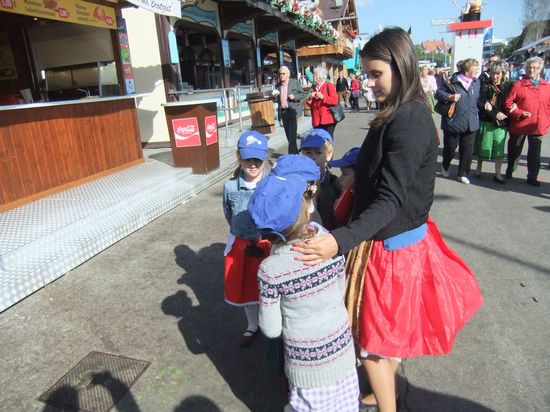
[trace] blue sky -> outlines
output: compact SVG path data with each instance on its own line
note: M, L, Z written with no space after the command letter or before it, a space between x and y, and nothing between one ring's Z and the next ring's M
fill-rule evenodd
M399 26L405 29L412 28L413 42L417 44L425 40L431 40L444 38L445 42L451 43L451 35L446 32L446 26L431 26L431 19L437 19L458 17L460 13L451 0L426 0L422 1L404 0L355 0L359 21L360 32L373 34L379 26ZM494 39L503 39L521 34L522 27L523 5L523 0L485 0L481 15L481 19L494 19ZM455 2L461 5L467 4L467 0L458 0Z

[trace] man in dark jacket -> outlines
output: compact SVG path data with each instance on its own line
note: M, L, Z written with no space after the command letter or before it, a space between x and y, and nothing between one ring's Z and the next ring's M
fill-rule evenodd
M479 75L478 79L480 82L480 86L481 86L485 83L489 83L491 82L489 69L491 63L498 62L496 63L500 62L500 55L496 54L492 54L489 58L489 61L488 61L483 65L483 69L481 74Z
M345 107L347 108L347 104L349 93L349 86L347 81L344 77L344 76L343 72L340 72L336 84L336 90L338 95L339 103L342 99L344 102Z
M298 149L296 141L297 137L297 121L298 117L303 115L303 110L302 99L304 95L303 87L298 80L290 78L290 72L289 68L285 66L281 66L279 70L279 80L273 93L279 105L279 119L282 121L288 143L288 154L298 154Z

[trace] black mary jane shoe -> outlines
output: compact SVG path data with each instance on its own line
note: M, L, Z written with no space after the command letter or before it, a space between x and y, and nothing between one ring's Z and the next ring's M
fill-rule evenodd
M239 346L243 348L248 347L255 339L258 335L260 331L259 327L256 331L253 331L249 329L246 330L241 337L239 342Z
M496 177L498 176L494 176L493 179L495 182L501 185L504 185L505 183L505 181L501 178Z

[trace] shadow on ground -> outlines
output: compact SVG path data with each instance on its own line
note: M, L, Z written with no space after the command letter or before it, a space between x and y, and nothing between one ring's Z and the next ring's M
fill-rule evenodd
M449 412L494 412L493 410L473 401L463 398L433 391L411 385L401 376L398 377L398 386L400 389L400 396L401 400L398 412L415 412L419 411L426 412L438 412L442 411Z
M258 339L249 347L243 349L238 346L239 337L246 327L243 309L232 307L224 302L223 283L223 257L224 243L215 243L196 252L186 245L179 245L174 250L176 262L184 271L177 283L188 286L192 291L195 297L190 297L186 291L180 290L173 295L166 297L162 303L162 309L164 313L179 319L178 328L189 351L194 355L205 354L236 397L252 411L281 411L285 403L285 399L280 392L273 389L276 385L273 379L265 376L263 364L263 339ZM202 406L208 404L207 400L186 398L176 410L189 410L200 411L204 409L188 409L198 401ZM205 411L216 410L211 408L214 406L205 406Z

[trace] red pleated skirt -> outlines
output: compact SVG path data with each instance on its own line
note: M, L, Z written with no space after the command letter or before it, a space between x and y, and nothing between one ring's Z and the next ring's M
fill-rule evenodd
M369 353L390 357L399 357L404 358L424 355L447 354L451 352L458 331L471 319L483 302L483 298L474 275L466 264L444 241L434 222L429 218L427 222L427 233L423 240L412 245L398 250L390 251L385 250L382 241L375 241L365 272L365 281L359 326L360 346Z
M270 254L271 244L268 240L262 240L250 241L237 237L234 242L230 251L225 257L225 264L224 277L225 281L224 292L226 302L233 305L242 306L258 303L259 301L258 281L257 274L260 263ZM245 253L246 249L252 244L256 246L261 256L253 256Z

